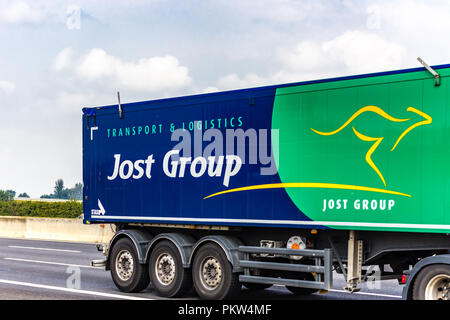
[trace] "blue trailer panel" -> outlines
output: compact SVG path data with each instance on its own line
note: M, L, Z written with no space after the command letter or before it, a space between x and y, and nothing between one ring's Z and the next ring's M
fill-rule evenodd
M164 173L163 162L165 155L180 142L171 140L173 131L180 128L190 133L192 139L196 139L209 129L218 129L226 138L226 129L254 129L258 135L260 129L266 130L265 142L268 147L266 154L271 155L271 118L275 92L275 88L264 88L255 90L245 90L233 92L127 104L123 105L124 117L120 120L118 106L84 109L83 124L83 159L85 188L84 193L84 220L91 222L137 222L230 225L273 225L282 226L303 225L310 220L295 207L283 189L275 189L244 193L236 193L221 197L204 198L224 189L225 165L218 177L210 176L206 173L199 177L194 177L190 174L188 165L184 177L169 177ZM249 185L257 185L281 183L277 174L260 175L260 167L269 167L258 162L243 164L238 173L229 178L228 189ZM151 179L145 174L139 179L130 178L109 180L113 173L117 154L121 154L118 163L125 161L147 160L152 155ZM211 142L203 141L203 148ZM238 152L236 143L234 152ZM246 143L248 152L249 139Z

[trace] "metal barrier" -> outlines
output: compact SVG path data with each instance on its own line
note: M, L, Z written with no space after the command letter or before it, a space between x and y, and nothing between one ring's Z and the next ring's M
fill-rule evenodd
M332 249L316 250L311 250L307 249L301 250L282 248L270 248L246 246L239 246L239 252L243 254L243 260L238 261L240 265L244 270L244 274L239 276L239 280L243 282L269 284L275 284L296 287L300 287L321 290L329 290L332 286ZM314 273L314 280L304 280L290 279L278 277L269 277L250 275L250 268L257 269L287 271L303 273ZM288 262L284 263L280 262L272 262L251 260L251 254L269 254L281 256L300 256L312 258L316 263L313 265L301 264Z

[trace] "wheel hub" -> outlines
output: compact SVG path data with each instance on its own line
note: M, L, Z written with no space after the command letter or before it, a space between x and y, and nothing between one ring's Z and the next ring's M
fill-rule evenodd
M222 271L220 263L218 260L212 257L209 257L204 260L202 270L201 268L202 275L201 273L201 278L203 285L207 288L211 290L215 289L221 282L222 278Z
M156 275L159 282L164 285L168 285L171 284L175 277L175 273L176 269L175 266L175 262L172 256L168 254L164 253L157 258L156 265Z
M425 292L425 300L449 300L450 292L450 276L446 275L437 275L429 281L426 287Z
M116 272L119 277L122 281L126 281L130 279L132 277L133 273L134 265L134 261L132 256L130 252L126 250L121 250L117 256L116 261Z

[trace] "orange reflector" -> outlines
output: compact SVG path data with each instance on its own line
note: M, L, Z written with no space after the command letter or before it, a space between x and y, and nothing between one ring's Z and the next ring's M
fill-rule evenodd
M291 248L294 249L300 249L300 247L298 243L293 243L295 244L292 244Z

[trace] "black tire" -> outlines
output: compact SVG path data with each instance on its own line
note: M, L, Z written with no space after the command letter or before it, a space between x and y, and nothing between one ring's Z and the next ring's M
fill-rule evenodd
M248 290L255 291L260 291L268 288L272 286L272 284L268 284L254 283L244 283L244 285Z
M319 290L315 289L305 288L298 287L286 286L286 287L292 294L300 296L305 295L309 295L317 292ZM314 277L313 275L309 273L304 273L306 274L303 274L299 277L296 279L301 280L314 281Z
M175 245L172 242L164 240L157 244L151 253L149 264L149 272L151 281L156 291L160 296L167 297L181 297L192 288L192 277L191 270L183 267L181 257L179 252Z
M122 238L115 243L111 250L110 259L111 274L113 281L119 290L127 293L134 292L139 292L148 287L150 281L147 269L148 269L147 265L140 264L136 249L132 241L127 238Z
M450 293L449 289L450 285L450 266L443 264L434 264L426 267L418 273L413 285L413 289L412 296L413 300L429 300L450 299Z
M213 243L208 243L199 248L199 249L193 260L192 274L195 290L201 299L212 300L216 300L229 299L235 297L240 292L241 284L239 281L239 276L237 273L233 273L232 267L221 247Z

